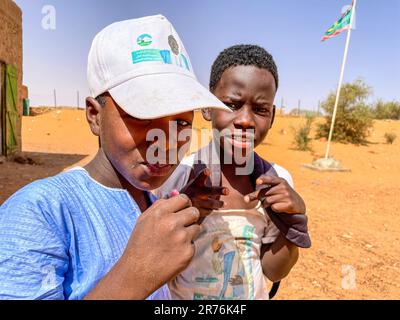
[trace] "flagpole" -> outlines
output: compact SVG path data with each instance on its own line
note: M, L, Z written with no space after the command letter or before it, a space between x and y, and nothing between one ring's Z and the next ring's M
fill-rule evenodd
M329 154L330 147L330 143L332 138L334 126L337 110L340 94L343 79L344 73L347 57L348 50L351 34L352 27L353 25L353 18L355 13L356 5L357 0L353 0L353 6L351 15L350 20L349 28L347 34L346 42L343 59L342 63L340 76L337 90L335 103L333 111L332 119L330 129L327 146L325 155L325 159L327 159Z

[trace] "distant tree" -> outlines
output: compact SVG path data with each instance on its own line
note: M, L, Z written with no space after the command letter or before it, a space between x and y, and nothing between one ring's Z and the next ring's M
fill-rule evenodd
M303 116L307 118L312 117L310 118L314 118L318 116L318 115L317 111L309 110L305 110L301 111L301 116Z
M289 113L290 116L300 116L298 109L296 108L297 109L292 109Z
M299 109L292 109L288 114L291 116L296 116L307 117L311 116L312 117L316 117L318 115L316 111L310 110L305 108L300 110L300 114L298 110Z
M368 129L372 127L373 123L373 114L370 107L366 102L367 99L371 93L371 88L364 83L360 78L351 83L347 83L342 86L336 116L332 140L340 142L358 144L365 144L368 133ZM316 136L317 139L323 137L328 138L333 112L336 95L336 92L331 92L328 96L326 100L322 102L321 106L326 114L325 118L327 122L317 125Z
M381 100L378 100L374 106L373 112L376 119L389 119L400 120L400 102L394 101L389 102L385 102Z

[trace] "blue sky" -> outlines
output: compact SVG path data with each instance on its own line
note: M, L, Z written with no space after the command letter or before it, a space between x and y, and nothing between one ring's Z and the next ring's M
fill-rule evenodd
M344 33L335 38L320 43L321 36L339 17L343 6L350 4L352 0L251 0L247 1L227 0L199 0L195 1L163 0L116 0L112 1L98 0L15 0L23 12L24 83L29 86L31 105L53 105L53 89L57 89L57 105L77 105L77 90L80 90L80 106L84 107L84 97L88 95L86 80L87 55L93 38L104 26L116 21L161 13L171 21L181 37L189 54L199 81L207 88L211 64L221 50L233 44L248 43L261 45L273 54L279 68L280 84L275 103L280 107L282 97L287 111L296 107L300 98L302 108L316 109L319 99L324 99L337 85L346 37ZM357 27L352 33L344 81L350 81L362 77L373 89L374 94L370 99L400 100L400 0L357 0ZM42 26L42 8L46 5L54 5L56 16L56 30L45 30Z

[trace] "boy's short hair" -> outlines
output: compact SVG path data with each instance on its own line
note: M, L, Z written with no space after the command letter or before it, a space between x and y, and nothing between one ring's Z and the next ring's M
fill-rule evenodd
M103 93L101 94L96 97L95 98L95 99L99 104L101 107L105 107L106 103L105 93Z
M210 78L209 89L213 92L221 78L224 71L231 67L243 65L246 66L254 66L259 68L268 70L275 79L276 89L278 89L278 74L277 67L273 58L272 55L263 48L257 45L249 45L242 44L238 45L235 45L225 49L220 53L212 65Z

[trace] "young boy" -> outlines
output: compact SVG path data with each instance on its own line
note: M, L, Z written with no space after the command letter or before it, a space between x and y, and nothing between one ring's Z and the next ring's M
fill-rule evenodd
M174 28L165 17L158 15L114 23L101 31L93 41L88 60L88 80L91 96L86 101L86 114L91 130L100 140L100 147L96 156L85 168L78 167L52 177L33 182L15 193L0 208L0 299L124 299L169 298L168 290L164 284L186 267L195 252L191 240L199 233L198 219L199 212L185 195L166 200L155 201L148 191L160 186L174 170L180 159L167 159L166 163L155 163L149 156L149 149L160 142L147 139L150 133L161 130L167 139L191 127L194 109L209 106L228 110L224 105L197 82L187 53ZM183 141L162 146L167 151L185 148ZM170 122L175 123L176 132L169 133Z
M272 125L275 112L273 102L278 86L278 72L272 56L261 47L250 45L237 45L224 50L217 58L212 67L210 83L210 90L234 112L206 109L202 110L204 119L211 121L214 133L211 143L193 155L183 160L180 166L157 192L160 197L168 196L169 191L175 189L188 195L204 217L201 223L201 232L195 240L195 255L189 266L168 285L173 299L268 299L267 278L275 283L287 275L298 259L298 247L290 240L294 229L287 233L287 226L280 229L271 221L270 217L305 215L306 210L304 201L293 189L292 178L286 170L276 164L270 165L252 150L263 141ZM247 174L237 155L245 157L250 165ZM306 239L305 247L310 246ZM264 175L268 168L270 174Z

